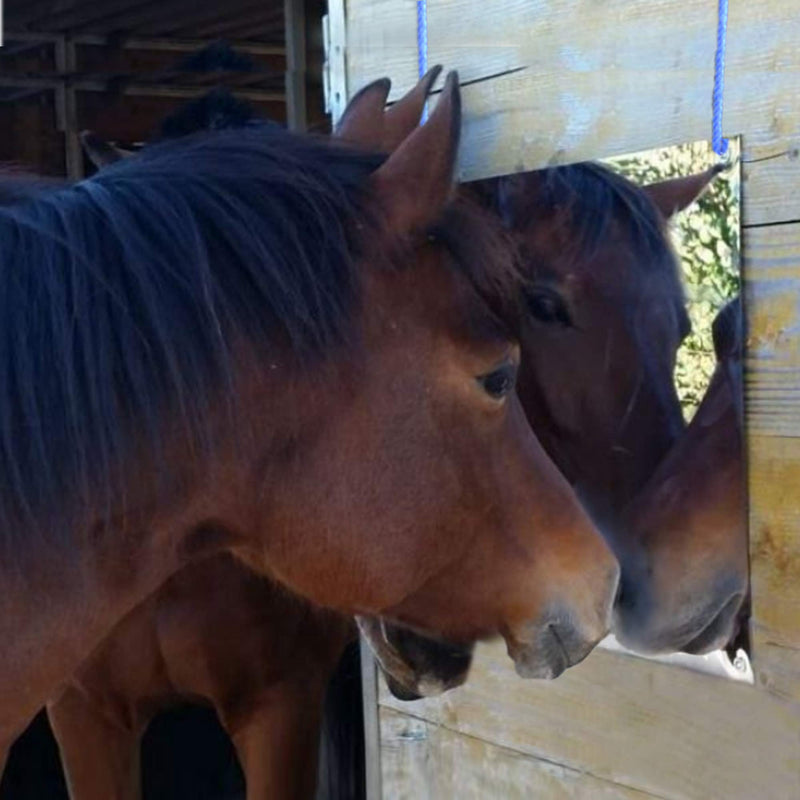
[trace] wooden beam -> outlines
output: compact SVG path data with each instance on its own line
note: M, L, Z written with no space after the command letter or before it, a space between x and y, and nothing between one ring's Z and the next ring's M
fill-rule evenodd
M382 744L382 780L392 798L444 800L453 798L477 800L527 800L534 798L560 798L572 800L664 800L645 792L577 770L559 766L515 749L498 745L456 732L444 726L387 708L381 708L380 717Z
M411 702L397 701L381 686L380 706L406 716L407 721L422 720L457 734L460 747L468 754L485 742L550 766L552 776L563 778L564 791L548 793L506 793L502 784L487 791L440 795L433 789L410 797L454 796L504 800L508 797L548 796L590 798L604 796L569 790L571 775L580 774L660 798L717 798L775 800L800 797L800 712L780 699L744 684L600 650L553 682L519 679L501 642L478 646L468 683L437 698ZM389 748L398 746L397 738L381 714L381 746L386 760ZM435 761L432 771L452 772L463 769L460 762ZM401 796L392 785L385 787L392 797ZM611 792L608 797L629 797ZM448 777L459 786L457 776Z
M800 328L797 323L800 312L800 223L751 227L743 230L743 270L746 288L746 308L748 316L748 344L745 377L745 390L748 432L750 436L796 438L800 445L800 395ZM800 646L800 617L798 617L798 642ZM800 593L800 572L795 589Z
M10 39L4 34L2 42L2 57L5 58L22 54L38 47L45 43L38 41L22 41Z
M119 28L132 30L143 28L157 35L170 35L187 26L187 22L191 23L192 28L198 28L233 13L222 4L214 3L200 3L190 0L171 0L171 2L145 8L144 12L133 17L120 19ZM248 2L235 3L235 14L240 17L258 8L266 8L266 0L248 0Z
M60 13L66 9L73 8L76 0L29 0L24 5L15 3L13 10L6 7L6 21L11 26L24 27L41 18Z
M207 91L208 86L162 85L134 84L127 85L120 89L121 94L137 96L160 97L169 97L181 99L190 99L199 96ZM37 90L58 90L65 82L64 80L26 76L14 76L2 75L0 79L0 87ZM236 95L242 99L260 102L285 102L285 93L252 89L236 90ZM98 92L109 92L108 82L86 79L77 79L69 83L75 91Z
M307 130L306 83L306 64L305 7L304 0L285 0L284 5L285 40L287 57L286 72L287 122L292 130L303 131Z
M325 63L323 69L323 77L326 106L325 111L331 114L334 126L344 112L352 89L348 71L346 54L348 50L348 31L345 14L345 0L328 0L328 13L323 21L325 45ZM381 70L377 75L385 75L385 71ZM369 80L364 80L361 85L366 84Z
M20 89L18 90L14 90L0 94L0 104L12 104L19 101L36 95L45 90L33 89Z
M185 30L199 36L229 39L235 41L240 32L247 31L246 35L252 35L254 31L265 39L274 37L283 38L283 22L282 9L274 11L258 6L242 13L238 13L234 16L222 16L199 27L194 23L189 23L184 27L177 28L175 33L181 33Z
M800 223L745 228L743 237L745 300L748 321L745 391L748 436L747 444L751 582L752 602L751 632L754 674L759 687L800 704L800 513L797 497L800 484L800 294Z
M800 183L800 160L798 147L787 141L788 147L781 144L772 151L761 148L761 155L745 155L742 165L743 223L745 227L800 221L800 192L796 191Z
M364 725L366 783L365 794L366 800L382 800L381 777L380 731L378 715L379 680L376 663L371 650L364 638L360 637L359 642L361 658L361 667Z
M100 23L105 25L107 20L112 19L121 12L130 12L143 4L141 0L106 0L102 3L94 2L63 2L63 0L56 0L47 11L29 19L28 25L33 25L63 34L67 31L71 32L86 29L87 25ZM111 29L125 29L121 26L116 27L111 25Z
M76 45L101 46L113 46L128 50L147 50L186 53L192 53L214 43L214 39L167 37L143 37L133 36L124 38L82 34L74 36L73 40ZM234 50L244 54L284 56L287 52L284 44L267 44L250 40L236 41ZM59 37L53 34L11 31L6 33L6 42L27 42L34 44L56 42Z
M711 131L711 102L718 4L704 0L653 0L633 3L628 0L520 3L516 0L498 0L490 7L476 0L446 0L428 5L429 61L457 70L466 84L463 95L465 114L460 163L465 179L634 152L658 146L708 139ZM800 144L800 104L796 101L800 79L800 18L793 4L780 0L730 0L724 110L724 133L744 136L743 158L750 162L782 152L796 152ZM397 98L417 81L417 37L414 5L393 0L347 0L347 46L346 75L348 95L381 74L392 76L392 99ZM780 206L769 209L782 220L800 219L800 191L787 191Z
M57 127L64 134L65 156L65 168L67 177L72 180L79 180L84 176L83 163L83 154L79 136L75 87L67 81L59 81L55 87L56 111ZM73 41L67 37L61 37L55 44L55 67L61 74L68 74L74 72L77 65L75 45Z

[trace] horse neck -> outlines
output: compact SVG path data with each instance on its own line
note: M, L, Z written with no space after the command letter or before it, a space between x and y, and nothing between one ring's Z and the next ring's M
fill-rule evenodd
M124 537L116 554L107 562L103 557L113 553L113 547L92 547L46 546L19 555L12 564L5 560L0 570L0 638L4 643L0 656L0 743L13 740L37 711L54 693L59 684L71 675L117 621L149 594L170 574L170 559L148 542L158 538L143 532Z
M256 461L274 459L278 440L292 435L292 419L301 424L291 380L279 369L254 369L239 383L237 412L256 421L245 436L233 437L230 444L221 447L201 470L192 467L192 452L179 446L164 448L170 463L160 465L163 473L179 476L180 493L138 505L138 512L120 515L101 525L87 514L61 536L46 540L35 532L17 541L21 546L13 553L10 539L0 559L0 667L0 746L12 741L38 710L122 618L186 563L228 546L225 534L253 526L254 493L261 489L252 480ZM131 487L153 465L138 459L125 470ZM232 423L217 413L218 434L221 439ZM295 414L285 411L294 405ZM281 438L272 434L280 428Z

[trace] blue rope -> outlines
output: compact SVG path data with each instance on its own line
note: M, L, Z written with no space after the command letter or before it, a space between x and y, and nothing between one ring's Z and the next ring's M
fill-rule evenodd
M718 0L718 16L717 39L715 58L714 83L712 98L712 148L717 155L724 156L728 150L728 140L722 137L722 121L727 24L728 16L728 0ZM428 52L428 35L427 0L417 0L417 31L418 75L420 79L427 73ZM423 115L423 123L427 117L427 103Z
M723 102L725 59L726 37L728 13L728 0L719 0L717 39L715 58L715 65L714 84L712 98L712 148L717 155L724 156L728 150L728 141L722 137L722 122Z
M427 7L427 0L417 0L417 38L418 60L418 75L420 80L428 70L427 64L428 52Z
M428 39L427 16L427 0L417 0L417 43L418 65L418 75L421 80L428 70ZM422 120L424 123L427 119L428 113L428 107L426 102L423 112Z

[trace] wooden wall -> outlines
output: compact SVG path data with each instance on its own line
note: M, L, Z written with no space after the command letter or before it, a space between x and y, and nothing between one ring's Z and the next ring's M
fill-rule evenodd
M800 799L800 45L800 14L796 3L785 0L730 0L724 116L725 134L742 136L744 277L748 333L746 367L754 687L600 650L551 685L516 679L500 645L480 649L469 684L437 700L398 704L381 687L379 699L380 757L383 798L658 798ZM710 137L717 3L706 0L526 0L441 0L429 3L429 62L460 70L465 113L460 173L467 179L620 154ZM344 58L330 58L332 87L346 99L367 81L389 74L395 98L417 81L416 4L413 0L330 0L332 47L342 46Z
M305 99L305 50L292 82L286 84L286 48L282 45L232 43L238 54L251 60L251 71L181 69L181 60L213 42L203 40L131 39L126 43L88 35L61 37L45 34L11 34L8 47L0 48L0 161L15 161L36 172L79 178L93 170L81 151L77 134L87 128L108 140L127 146L151 138L164 118L189 100L223 85L250 104L258 114L282 123L287 121L287 101L292 98ZM305 109L299 127L305 127ZM59 52L69 54L59 61ZM310 111L318 117L316 105ZM305 49L304 37L299 45Z

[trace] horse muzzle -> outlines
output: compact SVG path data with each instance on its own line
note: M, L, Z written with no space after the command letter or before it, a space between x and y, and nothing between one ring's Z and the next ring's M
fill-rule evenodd
M356 622L361 633L368 642L386 679L388 687L394 696L402 700L412 700L435 696L463 684L466 680L472 660L473 645L452 643L419 634L407 628L395 625L375 617L356 617Z

